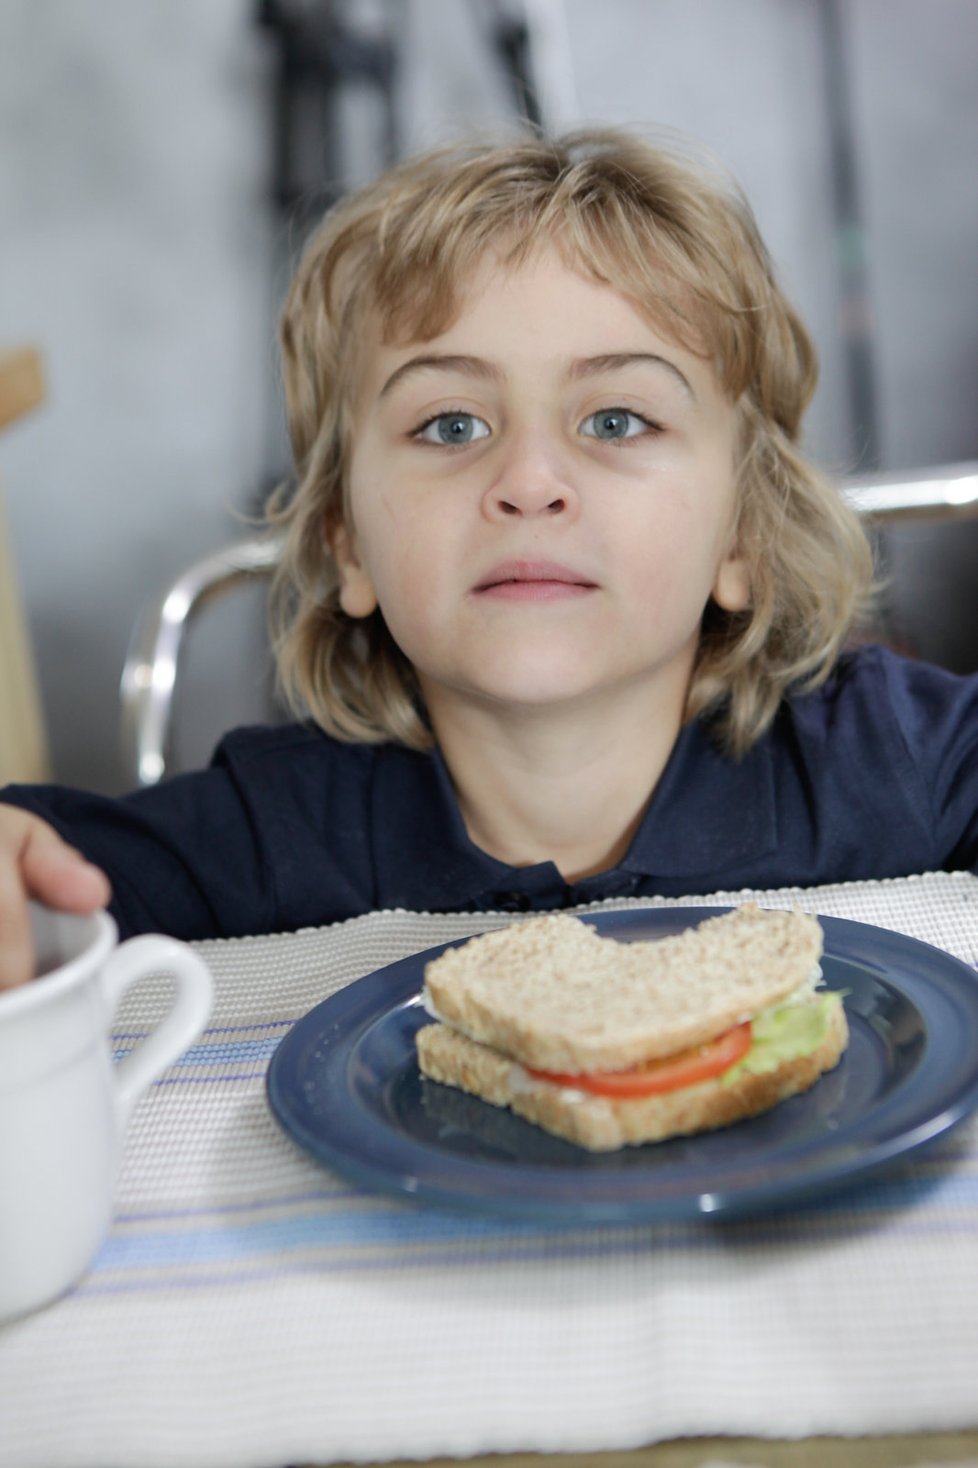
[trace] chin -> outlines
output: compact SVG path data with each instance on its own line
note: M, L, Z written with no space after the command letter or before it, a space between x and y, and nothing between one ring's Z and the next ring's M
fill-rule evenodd
M524 678L512 678L480 681L480 686L474 690L478 695L495 705L504 705L516 710L531 711L566 705L599 693L603 690L603 681L583 681L579 676L562 679L553 677L553 669L548 669L545 674L528 675Z

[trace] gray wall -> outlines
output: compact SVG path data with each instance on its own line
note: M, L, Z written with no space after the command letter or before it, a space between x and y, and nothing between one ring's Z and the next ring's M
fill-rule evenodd
M264 199L268 148L263 57L241 0L159 0L155 3L7 0L0 13L0 339L6 345L34 342L44 354L49 396L45 407L0 438L0 470L35 646L57 777L112 789L121 779L117 754L118 682L130 632L140 604L187 561L231 536L261 461L270 325L268 298L269 223Z
M269 200L271 51L254 24L252 0L103 0L85 8L63 0L8 0L0 13L0 345L38 344L50 378L47 406L0 439L0 470L35 644L57 777L111 791L126 783L118 754L117 684L138 609L186 564L239 533L242 517L282 461L273 329L289 249ZM978 198L973 169L978 150L978 9L971 0L844 0L843 10L870 268L882 464L897 468L978 456L974 395L978 350ZM558 99L566 119L676 128L700 138L745 184L785 280L811 325L823 359L823 379L809 425L809 446L829 466L846 469L857 457L842 348L817 0L569 0L565 10L574 84ZM508 96L479 33L484 9L465 0L392 0L406 60L398 99L406 150L508 113ZM259 605L248 597L209 616L194 641L181 719L181 760L200 761L222 728L264 712L267 684ZM948 627L968 627L951 650L952 660L971 657L976 540L968 529L954 534L955 570L945 537L909 532L886 547L900 585L893 616L930 656L944 655ZM355 95L344 105L344 146L352 178L372 171L370 100ZM357 23L378 23L383 0L352 0Z

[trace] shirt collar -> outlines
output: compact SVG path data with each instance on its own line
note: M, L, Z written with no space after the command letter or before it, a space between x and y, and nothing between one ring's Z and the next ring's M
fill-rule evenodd
M399 907L414 911L464 909L471 906L490 908L500 905L500 895L513 891L560 889L563 884L555 864L516 869L477 848L467 833L449 773L439 751L418 752L390 744L379 749L373 789L372 838L379 905L384 908Z
M468 836L448 771L439 752L418 752L390 744L379 749L373 786L371 819L378 906L418 911L497 907L516 893L558 905L570 892L552 861L516 869L480 850ZM721 876L724 868L743 865L777 847L778 838L772 755L768 740L763 739L737 764L719 750L702 723L696 720L682 730L640 826L617 872L673 884L677 877ZM598 877L587 879L587 886L600 885Z
M779 842L773 756L769 736L763 736L739 762L721 750L705 724L698 719L683 727L622 866L643 876L669 878L715 874L734 866L741 867L777 848Z

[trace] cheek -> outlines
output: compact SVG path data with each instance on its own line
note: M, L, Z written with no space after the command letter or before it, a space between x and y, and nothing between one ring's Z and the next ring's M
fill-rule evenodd
M382 477L375 473L362 472L352 480L350 492L351 516L358 554L379 590L397 570L398 560L396 549L402 533L395 511L395 499L384 492Z
M717 511L716 502L708 502L701 493L676 493L661 496L637 511L622 541L621 552L630 567L632 585L638 600L648 614L659 615L676 609L697 617L708 600L729 539L726 495L723 514Z
M381 496L377 503L364 539L379 578L394 593L398 588L412 590L429 577L434 564L438 538L436 526L425 524L421 517L391 497Z
M439 585L438 568L442 565L437 526L422 523L420 518L393 498L380 495L371 503L370 513L362 516L358 529L360 550L371 579L381 612L394 639L412 661L431 636L435 617Z

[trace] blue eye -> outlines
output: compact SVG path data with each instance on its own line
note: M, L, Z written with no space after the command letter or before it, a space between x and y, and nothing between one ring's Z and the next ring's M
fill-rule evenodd
M425 442L452 446L465 445L488 436L490 432L489 426L475 415L461 411L440 414L432 418L418 430L417 437Z
M603 441L614 441L635 437L650 430L652 426L646 419L626 409L613 407L601 410L588 416L583 422L580 430L583 435L596 438Z

